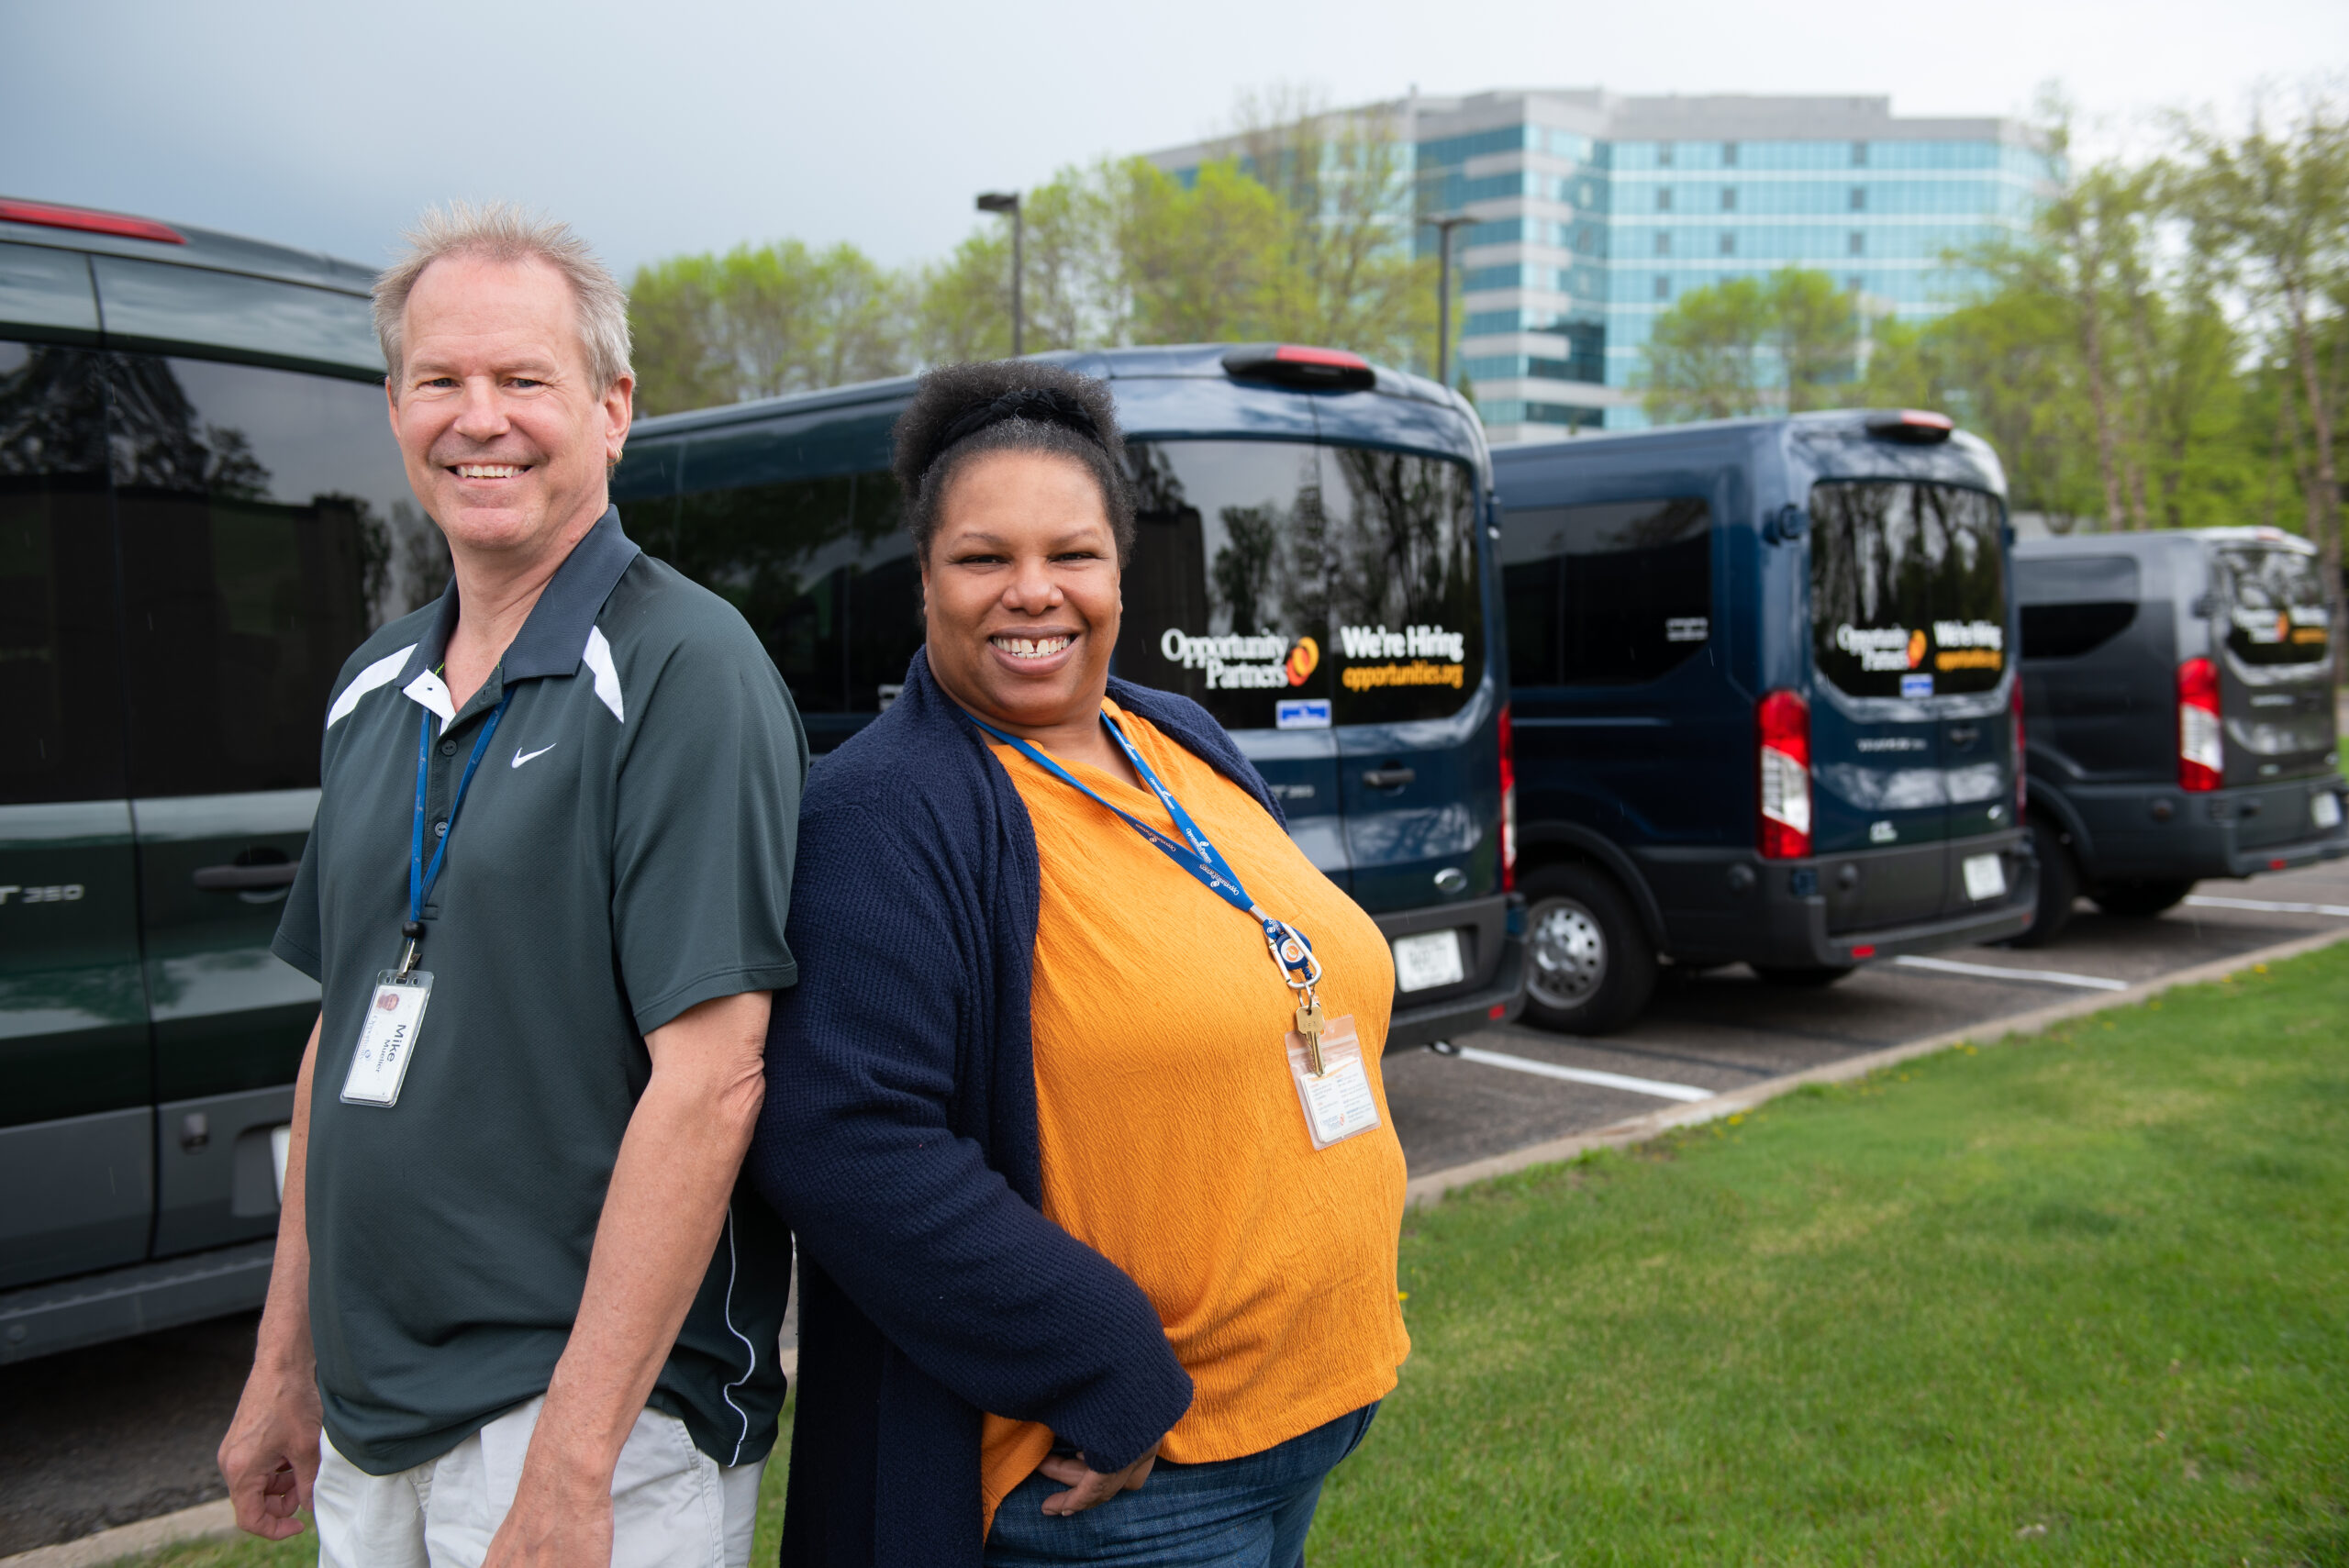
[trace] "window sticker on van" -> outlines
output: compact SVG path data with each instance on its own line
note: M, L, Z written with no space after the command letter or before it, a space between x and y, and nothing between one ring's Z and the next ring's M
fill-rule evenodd
M1814 664L1821 676L1850 695L1917 697L1989 691L2004 677L2008 608L1999 502L1993 495L1953 485L1906 481L1840 481L1819 484L1812 491L1811 585Z
M1474 473L1463 463L1432 457L1284 441L1133 441L1128 450L1137 494L1137 539L1124 575L1125 613L1115 668L1119 676L1193 697L1230 728L1299 728L1440 717L1454 713L1483 678L1484 635L1478 584ZM1329 710L1316 720L1292 704L1310 698Z
M1340 647L1347 661L1386 661L1352 663L1341 675L1341 684L1351 693L1391 686L1446 686L1457 690L1463 685L1467 654L1466 635L1437 626L1413 626L1393 633L1382 625L1375 627L1341 626L1338 629Z
M2226 647L2241 663L2256 666L2322 663L2329 650L2329 617L2314 558L2296 551L2252 549L2225 550L2221 556L2228 608Z
M1163 659L1184 669L1204 672L1208 690L1279 689L1303 685L1319 664L1319 642L1309 635L1292 639L1276 632L1258 634L1196 635L1170 627L1160 635L1159 647Z

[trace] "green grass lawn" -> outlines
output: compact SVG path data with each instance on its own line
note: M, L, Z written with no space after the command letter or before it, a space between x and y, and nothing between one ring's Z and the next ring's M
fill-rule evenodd
M2349 1563L2349 946L1986 1051L1962 1047L1851 1086L1802 1092L1755 1114L1644 1148L1489 1184L1409 1217L1401 1258L1415 1354L1364 1448L1330 1482L1312 1545L1312 1563ZM247 1568L312 1561L308 1536L277 1548L221 1544L166 1553L170 1568ZM771 1470L756 1563L774 1561L781 1463Z
M1313 1563L2349 1563L2349 946L2180 993L1992 1050L1957 1049L1848 1087L1800 1093L1753 1116L1650 1147L1489 1184L1410 1218L1401 1256L1415 1354L1364 1449L1330 1480L1314 1537Z

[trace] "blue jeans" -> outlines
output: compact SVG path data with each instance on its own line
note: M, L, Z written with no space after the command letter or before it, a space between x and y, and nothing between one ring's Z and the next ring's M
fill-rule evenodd
M1042 1500L1065 1487L1037 1473L1006 1496L996 1515L985 1551L985 1568L1032 1568L1068 1563L1119 1563L1132 1568L1302 1568L1307 1535L1326 1474L1359 1445L1379 1407L1375 1403L1262 1452L1227 1461L1187 1465L1158 1462L1143 1486L1070 1518L1047 1517L1041 1510Z

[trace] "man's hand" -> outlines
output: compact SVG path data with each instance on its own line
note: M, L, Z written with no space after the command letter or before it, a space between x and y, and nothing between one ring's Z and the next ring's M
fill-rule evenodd
M614 1523L608 1473L600 1481L572 1467L567 1474L553 1466L542 1465L535 1471L526 1470L512 1505L494 1539L482 1568L576 1568L583 1564L604 1565L612 1562Z
M245 1386L235 1416L217 1456L240 1529L273 1540L288 1539L305 1529L295 1511L308 1507L320 1461L321 1410L313 1373L256 1367Z
M1158 1445L1154 1445L1142 1457L1123 1470L1107 1473L1093 1471L1082 1456L1048 1455L1037 1468L1040 1473L1069 1488L1046 1498L1041 1508L1047 1516L1068 1517L1097 1506L1124 1491L1141 1490L1154 1464Z

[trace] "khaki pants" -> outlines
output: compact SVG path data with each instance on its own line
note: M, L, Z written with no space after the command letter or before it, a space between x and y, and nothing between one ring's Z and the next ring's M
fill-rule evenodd
M477 1568L514 1499L529 1440L543 1403L540 1397L499 1418L440 1458L386 1477L369 1474L351 1463L321 1434L321 1465L313 1495L321 1568ZM613 1568L745 1568L750 1557L763 1460L726 1468L696 1449L681 1420L649 1408L640 1413L616 1467L613 1482L614 1530Z

